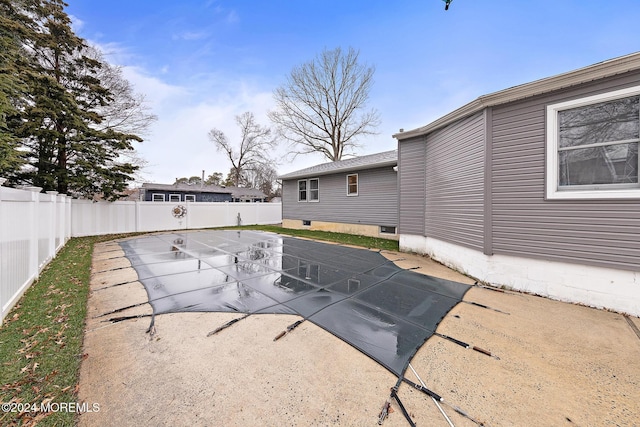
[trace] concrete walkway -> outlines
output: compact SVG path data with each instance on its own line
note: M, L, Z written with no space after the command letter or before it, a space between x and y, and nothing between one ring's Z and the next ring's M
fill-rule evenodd
M271 425L326 425L373 426L397 378L363 354L308 321L275 343L272 339L298 318L290 315L254 315L209 338L207 333L239 315L227 313L182 313L157 316L154 336L146 333L150 319L146 316L114 323L104 321L112 317L150 314L146 292L116 242L107 242L95 247L79 394L80 402L97 403L101 410L80 416L80 426ZM474 422L453 410L454 405L472 418L491 426L569 426L640 425L640 340L629 322L640 327L639 319L519 293L494 291L474 286L442 322L437 331L483 349L498 357L491 357L434 336L418 351L411 364L428 388L444 397L441 406L454 426L476 426ZM424 426L450 425L430 398L404 384L397 393L417 425ZM396 264L430 275L472 284L472 280L421 256L384 252L389 259L404 258ZM395 402L384 426L408 426ZM96 316L138 303L143 305L106 316ZM410 369L406 378L419 382Z

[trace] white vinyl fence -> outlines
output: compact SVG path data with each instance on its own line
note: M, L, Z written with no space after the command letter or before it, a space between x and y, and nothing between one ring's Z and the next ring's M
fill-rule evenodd
M96 203L83 200L73 200L71 206L71 215L72 219L71 232L73 237L120 233L189 229L241 225L255 225L276 224L282 221L282 203L240 203L218 202L207 203L203 202L144 202L138 201L100 202Z
M35 280L46 265L64 245L70 237L75 237L136 232L144 232L242 225L276 224L282 222L282 205L278 203L212 203L190 202L183 203L127 201L111 202L94 202L74 199L51 192L44 194L36 187L17 189L0 186L0 325L7 314L24 292Z
M32 187L19 190L0 186L0 324L8 312L37 277L42 269L64 245L70 236L71 224L71 199L52 191L48 194L39 193L40 188Z

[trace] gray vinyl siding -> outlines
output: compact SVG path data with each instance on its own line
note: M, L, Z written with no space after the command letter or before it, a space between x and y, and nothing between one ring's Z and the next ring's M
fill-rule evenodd
M197 192L193 191L191 192L177 191L179 190L174 191L146 189L144 196L144 201L152 201L153 194L163 194L165 197L165 201L169 201L170 195L176 194L180 196L180 201L185 203L185 195L194 195L197 202L230 202L232 199L232 195L227 193L211 193Z
M319 179L319 202L298 202L298 179L283 180L283 219L311 220L355 224L391 226L397 227L398 220L397 209L397 175L392 166L381 168L369 169L344 173L307 177ZM354 173L358 173L358 196L347 196L346 176Z
M484 168L485 137L484 113L480 112L428 135L426 146L426 177L425 236L483 251L484 247Z
M426 161L425 156L426 152L425 143L425 137L403 141L399 141L398 146L398 162L399 168L398 173L399 211L399 234L406 234L423 236L425 231L425 169Z
M545 200L545 135L546 105L616 90L640 84L640 72L634 72L514 103L494 107L492 114L492 178L491 182L492 200L492 253L520 256L617 268L637 270L640 265L640 200Z

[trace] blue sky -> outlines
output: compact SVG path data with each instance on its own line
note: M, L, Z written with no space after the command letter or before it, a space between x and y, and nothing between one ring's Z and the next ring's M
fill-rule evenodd
M360 50L360 61L376 67L375 80L368 105L378 110L382 119L378 135L360 139L362 155L397 148L391 135L403 127L406 131L426 124L484 94L587 66L605 60L640 51L640 38L637 34L640 5L639 0L454 0L447 12L441 0L354 1L318 0L153 0L67 0L77 34L102 48L110 62L123 66L125 75L147 99L158 120L137 150L149 163L143 180L170 184L177 177L228 171L231 165L208 140L207 132L214 127L224 131L230 139L239 137L233 116L251 110L263 125L270 125L265 113L273 107L272 93L293 67L309 61L325 48L350 47ZM276 166L281 174L325 161L314 155ZM287 151L283 148L274 154L281 156Z

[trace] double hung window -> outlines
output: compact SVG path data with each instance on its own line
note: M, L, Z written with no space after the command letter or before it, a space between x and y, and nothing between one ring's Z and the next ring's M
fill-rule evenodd
M298 183L298 201L302 202L306 202L307 200L307 180L299 180Z
M319 201L319 178L312 178L314 179L302 180L298 180L298 202L315 202Z
M640 141L640 86L604 94L548 106L547 113L547 198L556 199L600 198L629 198L640 197L640 183L638 177L638 148Z
M357 196L358 194L358 174L349 174L351 175L347 175L347 196Z

